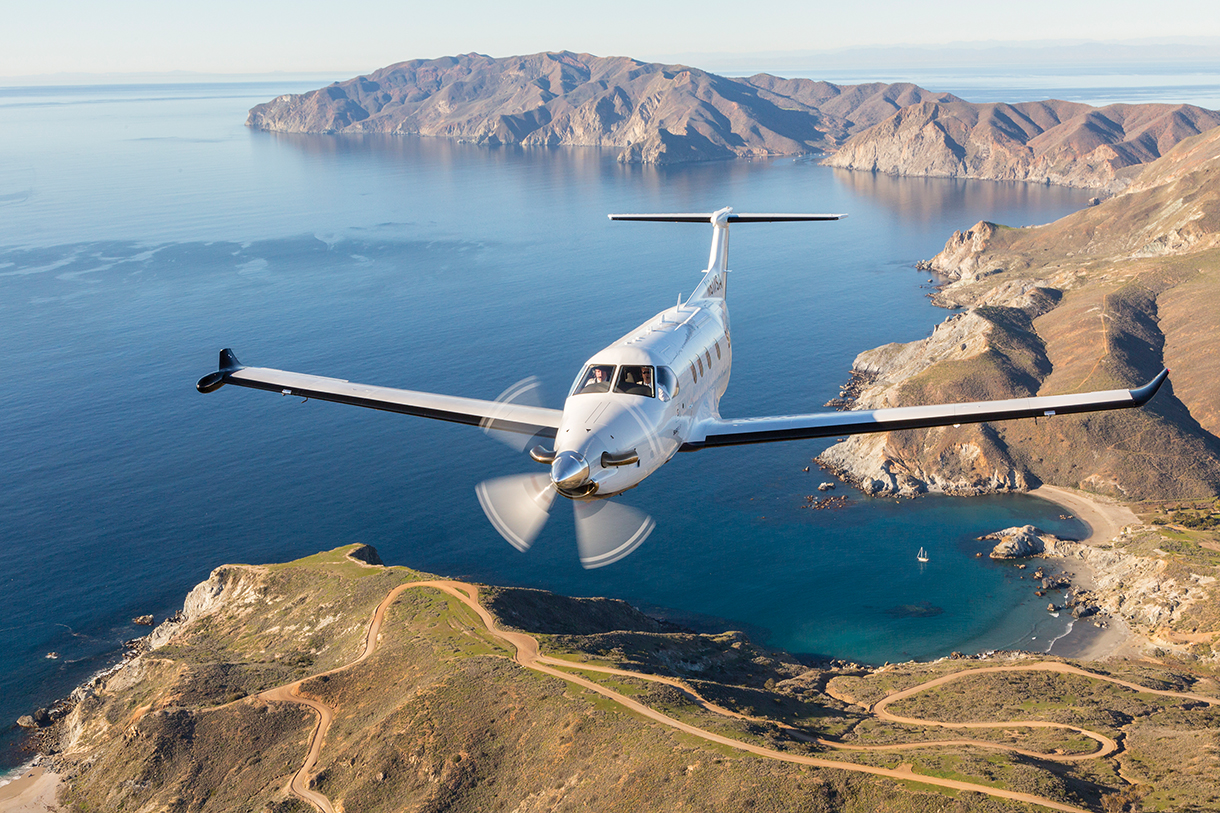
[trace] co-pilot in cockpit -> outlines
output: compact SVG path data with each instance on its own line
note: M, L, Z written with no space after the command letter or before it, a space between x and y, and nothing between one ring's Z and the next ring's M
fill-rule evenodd
M627 394L654 397L653 380L653 368L648 366L639 366L625 365L620 368L618 379L614 391Z

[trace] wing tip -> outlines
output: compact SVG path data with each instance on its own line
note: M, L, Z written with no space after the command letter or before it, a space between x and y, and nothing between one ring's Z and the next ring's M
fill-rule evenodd
M1130 390L1131 396L1136 405L1142 406L1148 402L1157 392L1167 379L1169 372L1169 368L1165 368L1149 382L1141 387Z
M213 392L226 384L229 375L243 368L243 366L230 348L224 348L219 353L218 370L203 377L197 382L196 387L199 392L205 394Z

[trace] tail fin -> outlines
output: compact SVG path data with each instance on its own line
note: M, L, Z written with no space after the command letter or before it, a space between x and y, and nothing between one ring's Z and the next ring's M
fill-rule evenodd
M704 278L691 298L724 298L726 287L728 240L728 224L735 222L747 223L752 222L831 221L846 218L847 214L797 214L785 213L737 214L728 206L715 212L709 213L629 214L610 214L608 219L627 221L698 223L710 223L714 228L709 260Z

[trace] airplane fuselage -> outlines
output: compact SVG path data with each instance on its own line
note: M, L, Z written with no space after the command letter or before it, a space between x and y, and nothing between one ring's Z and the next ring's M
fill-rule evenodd
M730 378L732 351L727 306L723 296L727 271L717 269L706 272L697 290L687 301L660 313L587 359L568 394L556 435L551 477L562 495L579 499L605 498L635 487L667 462L689 440L691 428L702 418L718 416L718 406ZM548 457L535 458L547 463Z

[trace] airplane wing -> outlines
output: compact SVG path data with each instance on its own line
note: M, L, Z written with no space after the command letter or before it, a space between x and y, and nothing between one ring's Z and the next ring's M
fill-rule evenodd
M228 384L306 398L335 402L530 435L554 438L562 415L561 410L351 383L345 380L265 368L242 366L230 349L220 350L218 370L200 379L196 388L203 393L210 393Z
M867 410L829 412L801 415L751 418L734 420L710 419L697 424L688 442L681 447L682 452L711 447L884 432L898 430L1118 409L1141 406L1151 399L1169 375L1166 368L1147 384L1134 390L1118 390L991 401Z

